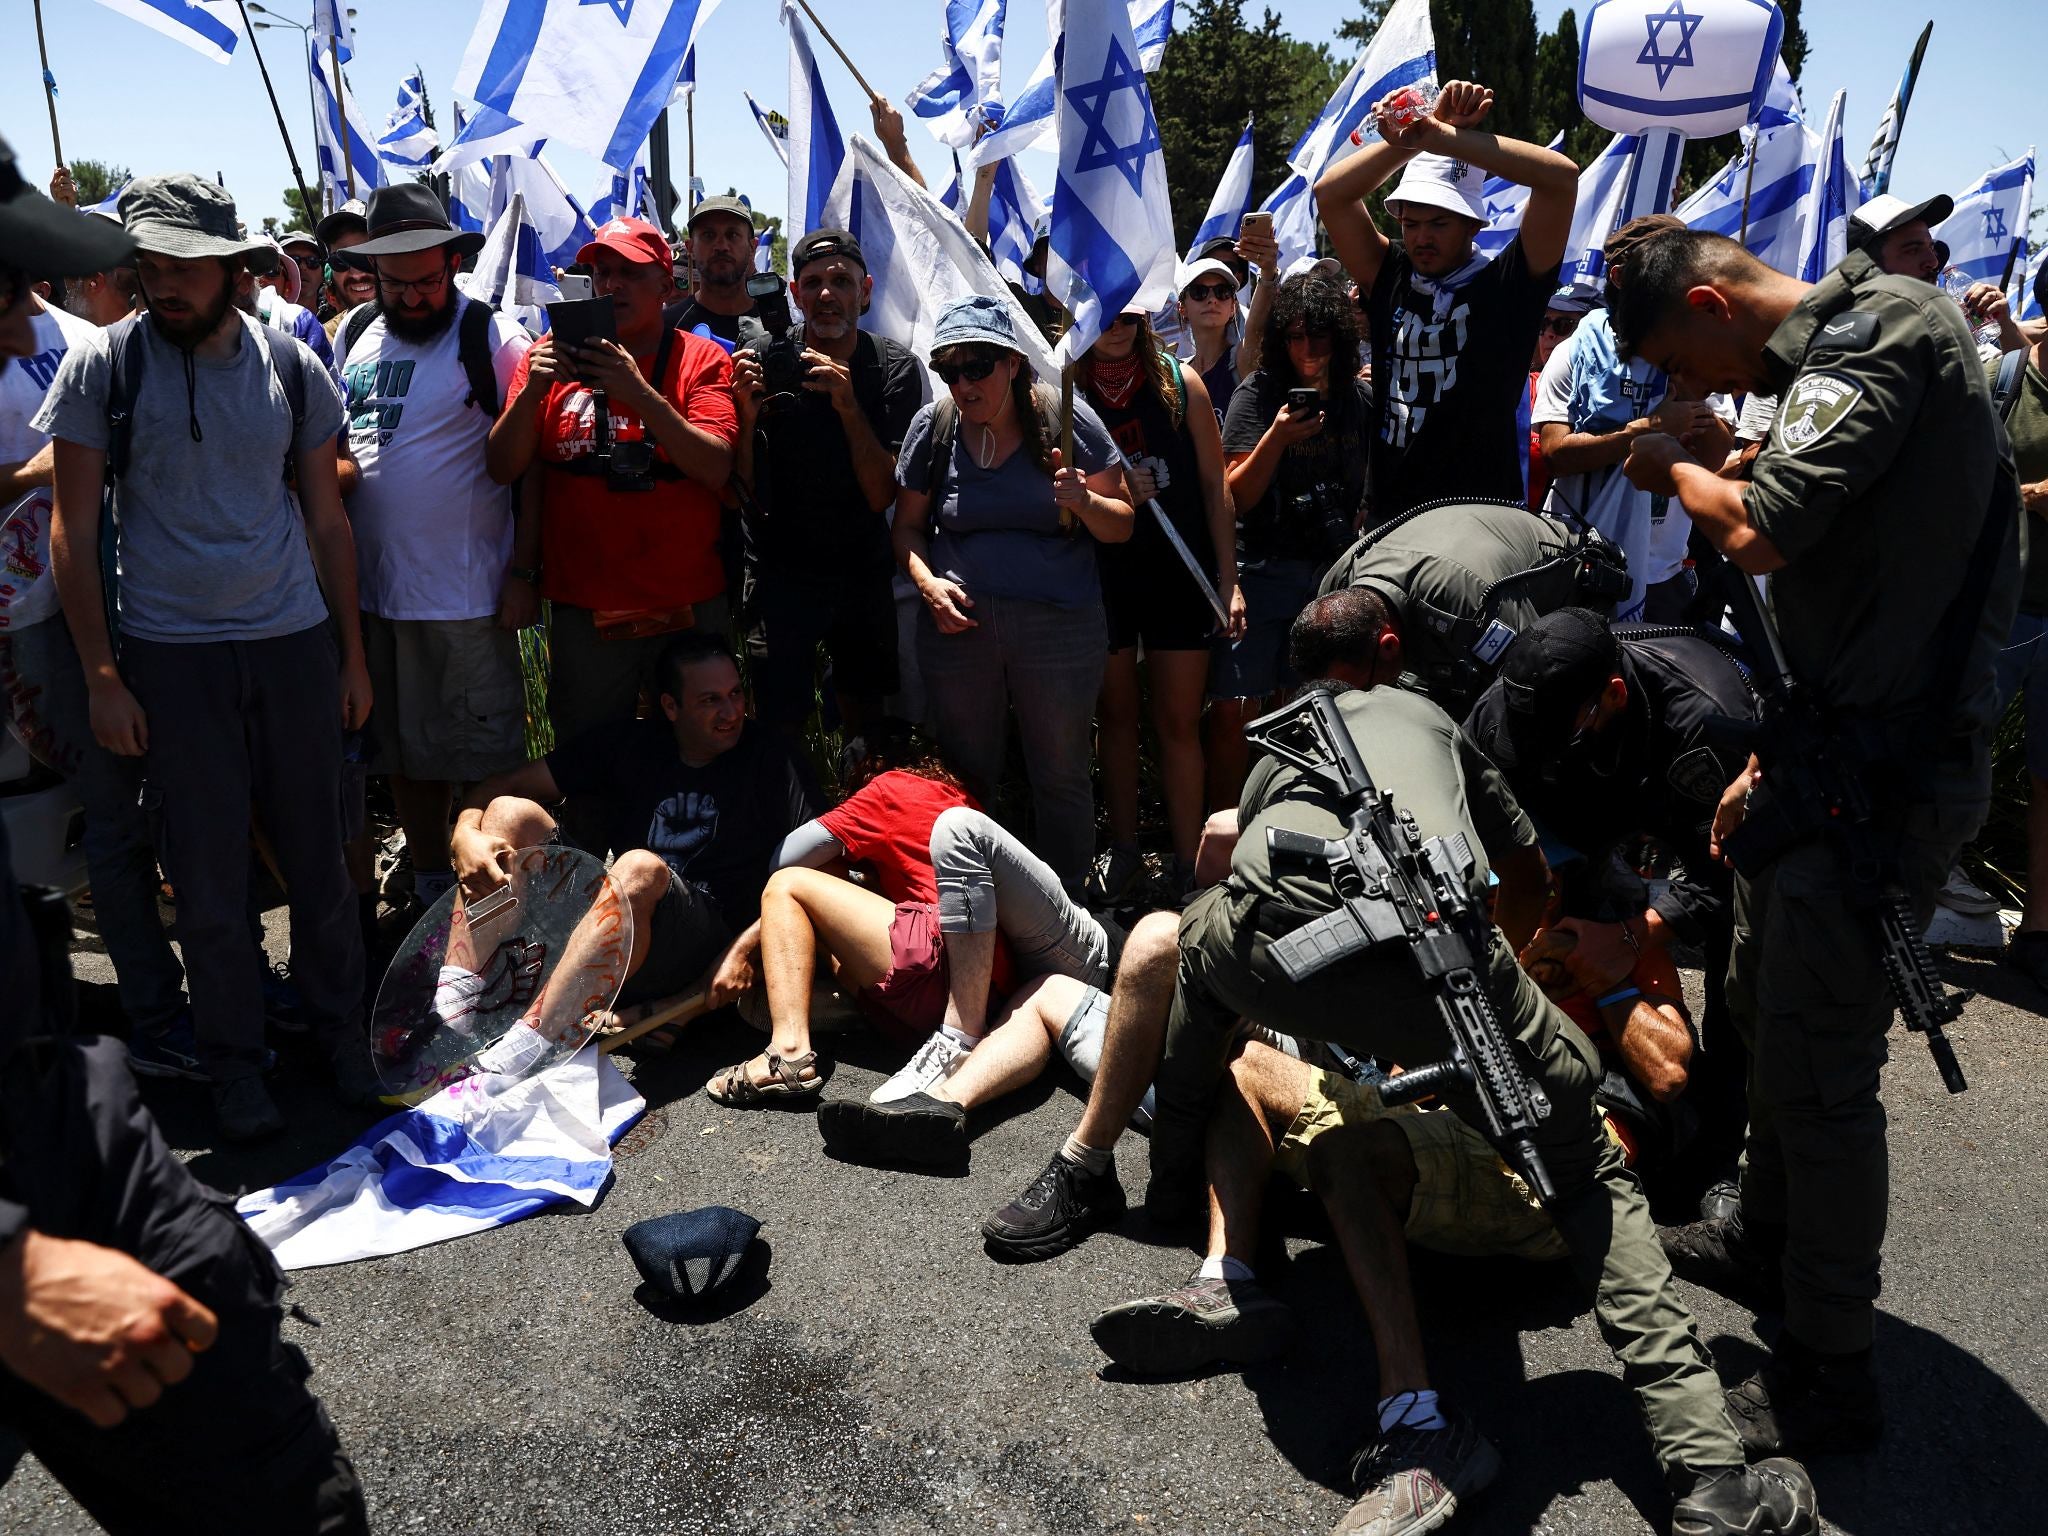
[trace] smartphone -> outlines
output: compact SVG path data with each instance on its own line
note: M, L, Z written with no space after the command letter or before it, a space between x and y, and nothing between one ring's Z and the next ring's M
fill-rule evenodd
M1289 390L1287 397L1287 409L1295 416L1317 415L1322 413L1323 408L1320 394L1314 388L1295 388Z
M1273 216L1270 212L1260 211L1253 211L1245 214L1242 219L1240 229L1240 239L1252 236L1268 239L1272 238Z
M562 301L547 305L550 332L553 336L556 355L570 376L580 378L574 367L574 348L597 339L616 341L617 337L614 302L610 294L602 297Z
M564 301L588 300L594 297L592 277L588 274L564 272L558 279L557 283Z

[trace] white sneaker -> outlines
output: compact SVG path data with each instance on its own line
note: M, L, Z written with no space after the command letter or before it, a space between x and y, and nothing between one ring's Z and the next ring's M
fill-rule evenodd
M1959 864L1952 868L1944 884L1937 893L1937 902L1952 911L1971 916L1983 916L1996 913L2000 908L1999 900L1970 880Z
M869 1100L873 1103L889 1103L928 1091L948 1079L972 1050L941 1029L932 1035L905 1066L872 1093Z

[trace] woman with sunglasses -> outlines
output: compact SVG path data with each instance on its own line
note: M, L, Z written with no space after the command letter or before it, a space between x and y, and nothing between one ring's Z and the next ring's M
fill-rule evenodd
M1208 743L1209 803L1213 810L1236 805L1247 763L1242 725L1270 709L1297 681L1285 662L1291 622L1314 595L1325 570L1353 539L1363 513L1373 400L1370 387L1356 376L1360 313L1338 282L1307 272L1279 284L1261 342L1261 367L1242 382L1233 397L1222 434L1229 488L1236 511L1237 568L1248 622L1243 634L1214 642ZM1307 409L1307 390L1315 395L1316 408Z
M1210 256L1191 263L1181 274L1179 296L1181 317L1193 342L1193 354L1188 360L1209 395L1220 428L1239 379L1239 291L1233 270L1222 260Z
M1145 502L1154 499L1204 571L1212 575L1235 635L1244 632L1244 602L1237 590L1233 514L1225 481L1221 435L1206 385L1195 369L1162 351L1145 314L1126 311L1093 344L1076 367L1076 385L1125 454L1127 478L1137 506L1131 541L1100 551L1101 573L1109 627L1109 653L1098 709L1098 746L1111 840L1090 881L1090 901L1113 903L1130 893L1144 873L1138 843L1140 644L1143 649L1153 722L1157 735L1177 893L1190 882L1204 813L1204 768L1200 724L1215 614Z
M1020 349L1012 305L978 295L949 306L937 319L930 364L949 391L914 417L899 454L894 532L895 553L925 602L916 641L918 664L939 746L978 800L993 807L1005 755L1008 713L1014 710L1022 737L1034 808L1033 848L1070 889L1078 889L1095 847L1090 727L1109 642L1095 547L1130 539L1134 516L1113 441L1084 399L1074 401L1074 466L1061 465L1058 397L1035 386L1033 371Z

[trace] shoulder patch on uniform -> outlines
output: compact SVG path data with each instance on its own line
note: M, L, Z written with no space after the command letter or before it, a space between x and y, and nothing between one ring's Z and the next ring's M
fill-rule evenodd
M1842 422L1864 393L1861 386L1842 376L1826 372L1809 372L1798 376L1784 397L1775 425L1777 445L1787 453L1797 455L1817 443Z
M1815 331L1808 347L1808 357L1828 352L1868 350L1877 341L1880 328L1879 316L1869 312L1850 310L1822 323Z
M1667 774L1668 782L1677 793L1690 800L1707 805L1718 805L1721 796L1733 778L1711 748L1701 746L1680 755L1672 761Z

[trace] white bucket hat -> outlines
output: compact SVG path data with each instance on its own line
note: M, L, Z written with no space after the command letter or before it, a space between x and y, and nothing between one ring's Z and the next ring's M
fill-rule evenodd
M1387 206L1397 213L1403 203L1435 208L1485 223L1483 195L1485 175L1478 167L1443 156L1425 153L1417 156L1406 169L1401 180L1386 198Z

